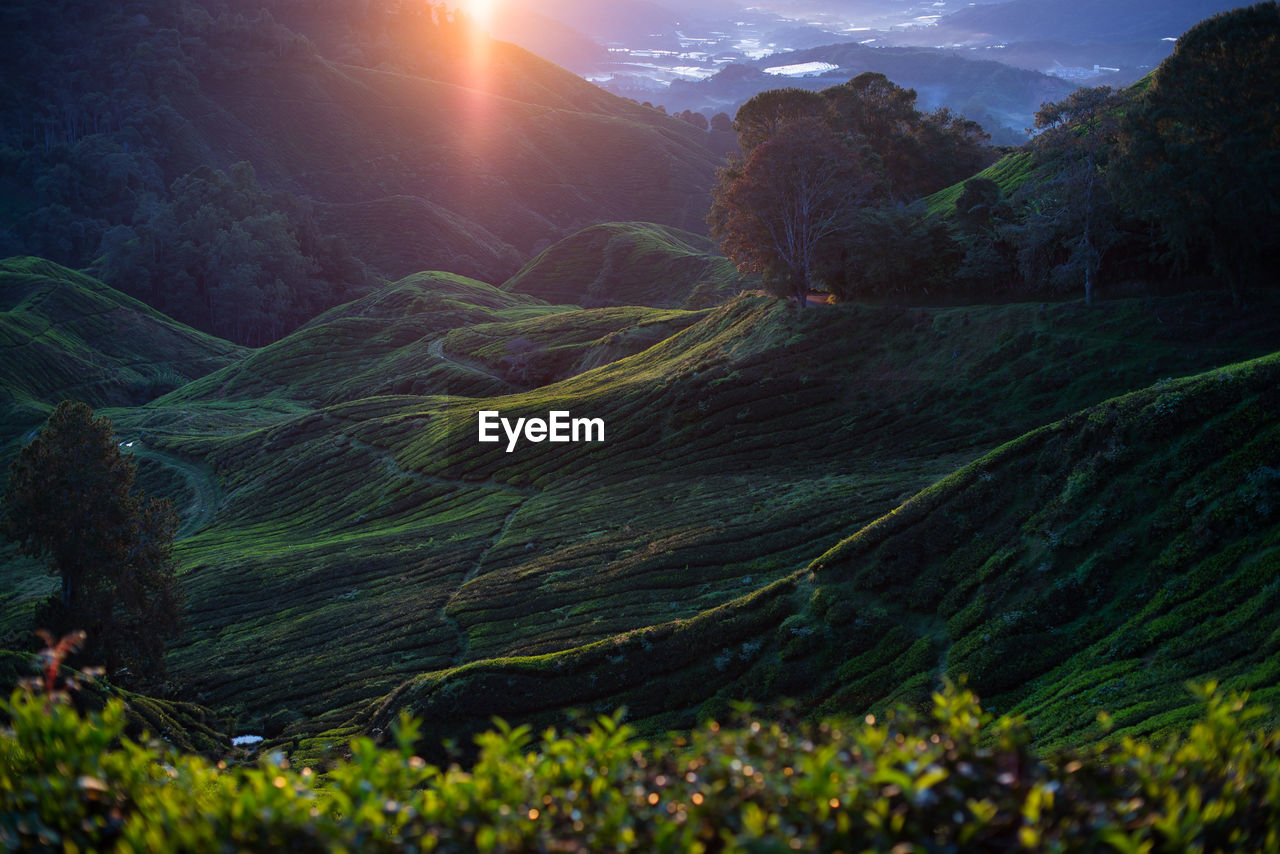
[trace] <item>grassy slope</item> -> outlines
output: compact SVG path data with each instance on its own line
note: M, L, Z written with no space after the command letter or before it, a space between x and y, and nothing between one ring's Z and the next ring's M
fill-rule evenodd
M140 302L79 273L41 259L16 257L0 261L0 346L4 352L0 365L0 441L7 442L39 424L62 398L78 399L95 406L140 404L236 360L244 353L240 347L180 325Z
M1030 152L1021 150L1007 154L995 163L973 176L991 179L1000 186L1002 198L1008 198L1027 181L1035 176L1034 155ZM929 213L948 217L954 214L956 203L963 191L965 180L925 197L924 203Z
M548 305L532 297L507 293L478 281L446 273L419 273L388 285L360 299L325 312L279 342L252 352L248 357L179 390L157 405L164 410L185 402L255 402L284 400L330 404L383 394L494 394L510 389L506 383L483 372L440 359L431 351L449 330L487 323L527 321L572 310L568 307Z
M548 697L498 702L449 668L484 659L509 662L461 671L480 675L579 659L580 652L511 666L511 657L556 653L662 626L634 642L644 646L687 622L709 633L681 655L719 673L755 673L744 683L707 682L708 672L660 688L673 710L688 713L704 700L703 683L765 697L794 688L778 673L812 674L801 666L758 670L762 614L828 619L829 605L798 613L768 590L847 535L990 448L1115 393L1267 352L1280 306L1264 300L1245 318L1201 296L1110 303L1095 311L1075 304L923 309L845 306L801 313L781 302L747 296L707 313L559 308L454 276L424 273L332 311L292 336L143 407L109 410L155 482L188 510L181 551L191 628L171 656L171 672L193 690L193 698L267 732L315 733L423 672L434 704L458 691L463 715L536 710ZM908 651L935 675L949 615L889 596L884 617L863 609L828 621L877 646L849 652L846 686L823 695L854 704L921 689L898 659ZM644 324L683 330L647 349L549 385L525 390L491 360L520 337L544 344L568 334L575 364L609 355L602 339L643 335ZM604 445L525 445L512 454L475 442L475 409L483 407L523 416L559 407L607 420ZM983 671L960 638L949 641L949 667ZM829 586L855 585L837 598L856 602L857 582L833 575ZM26 606L10 597L3 609L6 624ZM818 636L806 623L787 628L796 639ZM842 659L823 660L817 673L839 672ZM636 698L604 690L598 702ZM587 701L572 690L554 705Z
M1025 148L1010 152L995 163L973 176L992 179L1000 188L1002 197L1008 199L1029 180L1043 180L1049 176L1049 166L1036 167L1036 155ZM954 215L956 202L963 191L965 180L923 198L924 203L929 213L948 217ZM1156 75L1153 70L1127 88L1128 92L1136 96L1146 91Z
M1022 436L949 476L832 548L803 570L712 611L551 655L480 662L419 677L391 695L364 723L385 726L390 712L406 707L430 722L431 737L459 738L494 714L545 722L570 706L597 710L623 705L649 726L686 726L698 714L724 715L729 699L799 697L803 708L855 714L896 699L922 700L942 676L966 675L992 708L1025 714L1042 741L1053 743L1101 736L1094 717L1103 708L1114 713L1119 733L1150 733L1187 723L1200 709L1182 687L1185 680L1214 678L1274 704L1280 657L1280 584L1280 353L1115 398Z
M844 306L802 313L767 298L739 298L653 348L549 386L480 400L448 396L457 386L330 401L323 389L240 400L210 381L148 407L115 413L122 430L145 433L147 448L201 465L217 481L217 514L181 545L192 628L173 654L170 668L206 702L230 711L299 719L299 733L337 720L411 676L476 659L556 651L697 615L789 574L860 526L991 447L1116 392L1265 352L1277 306L1240 318L1202 298L1115 303L1095 312L1074 304L937 309ZM609 433L604 445L526 445L512 454L475 442L475 409L483 407L521 416L559 408L606 419ZM476 369L429 348L411 360L418 377ZM373 374L402 369L382 351L371 352L363 386L376 391ZM333 371L311 365L337 388L361 373L353 362ZM502 380L478 374L470 395L502 392Z
M698 308L715 304L742 290L744 281L725 257L717 255L706 237L651 223L632 222L599 224L567 237L538 255L503 285L505 290L531 294L552 302L570 302L585 306L628 305Z
M570 311L531 319L454 328L442 342L446 352L468 359L505 379L514 386L524 388L545 385L643 351L693 324L706 315L709 310L693 311L658 309L639 306L626 306Z

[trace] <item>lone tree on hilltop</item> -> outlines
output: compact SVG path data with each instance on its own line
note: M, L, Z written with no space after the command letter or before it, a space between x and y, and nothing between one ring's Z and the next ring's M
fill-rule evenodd
M1047 196L1055 198L1060 206L1058 217L1074 236L1068 244L1074 264L1081 270L1086 305L1095 304L1095 286L1103 255L1117 238L1112 200L1105 177L1106 162L1117 146L1120 114L1124 107L1124 98L1107 86L1078 89L1062 101L1044 104L1035 116L1035 126L1043 131L1035 142L1042 160L1057 160L1056 176L1049 184Z
M876 190L877 181L831 127L819 118L808 117L787 121L753 149L746 160L735 160L720 172L708 221L714 238L741 272L760 272L768 289L777 295L794 297L803 308L811 285L818 276L821 258L836 248L853 223L854 214Z
M61 578L60 592L44 608L39 620L60 634L72 628L86 630L89 640L84 659L106 665L108 674L123 682L138 684L158 680L163 674L164 640L178 634L182 598L175 579L172 545L177 519L168 500L146 499L132 490L137 468L131 459L121 454L113 439L110 420L95 416L85 403L61 402L36 438L22 450L12 466L0 513L0 528L25 554L46 559L50 573Z
M749 157L755 148L777 134L786 127L803 119L815 119L824 121L834 126L835 117L827 100L817 92L789 87L781 89L763 91L746 101L736 114L732 125L738 136L739 144L745 156Z

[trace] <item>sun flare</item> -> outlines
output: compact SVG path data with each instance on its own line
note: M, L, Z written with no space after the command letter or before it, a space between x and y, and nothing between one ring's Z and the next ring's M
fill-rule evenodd
M466 0L463 6L465 12L479 27L487 29L493 22L500 0Z

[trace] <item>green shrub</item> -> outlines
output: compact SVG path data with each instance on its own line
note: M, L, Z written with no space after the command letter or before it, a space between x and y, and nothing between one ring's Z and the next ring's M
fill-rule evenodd
M321 777L272 753L253 767L230 767L122 738L124 711L120 702L83 716L68 705L16 692L0 709L9 721L0 733L0 846L10 849L161 851L283 850L678 851L991 850L1280 851L1280 738L1255 728L1264 712L1237 696L1223 697L1212 686L1202 689L1205 713L1186 735L1154 744L1125 740L1046 759L1033 755L1027 730L1015 719L992 720L969 691L950 689L936 695L929 719L901 709L886 720L831 720L807 726L747 719L733 728L711 724L652 745L637 740L618 715L601 717L584 732L560 734L550 729L535 743L528 728L503 725L478 737L479 757L470 769L433 767L414 755L418 724L403 715L392 731L395 748L383 749L364 737L350 743L350 760Z

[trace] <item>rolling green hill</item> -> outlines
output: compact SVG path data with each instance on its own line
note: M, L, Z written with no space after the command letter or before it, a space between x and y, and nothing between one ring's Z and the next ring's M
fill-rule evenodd
M538 255L503 285L506 290L531 294L551 302L576 303L585 307L620 305L697 308L718 304L743 289L749 279L737 273L730 261L717 253L706 237L651 223L632 222L598 224L561 240Z
M416 274L326 313L274 345L246 352L186 330L80 276L42 261L9 261L12 303L51 327L43 338L79 354L105 329L138 328L131 362L114 349L92 357L110 377L169 363L203 375L148 403L103 387L99 400L140 463L147 488L173 498L185 514L179 549L189 628L170 653L170 671L189 699L287 744L402 703L427 713L437 735L501 713L518 716L625 702L652 725L681 725L739 695L765 700L796 693L814 708L845 711L917 696L943 674L970 673L990 704L1029 711L1047 739L1076 739L1087 722L1061 692L1133 682L1137 700L1107 703L1147 729L1177 718L1179 705L1132 674L1134 655L1170 686L1191 675L1250 673L1226 626L1263 606L1235 588L1211 590L1224 626L1200 658L1158 633L1132 650L1113 646L1148 629L1124 623L1213 572L1253 573L1268 560L1274 430L1264 383L1275 371L1269 359L1188 381L1169 380L1267 353L1280 304L1265 292L1247 316L1206 295L1110 302L1094 310L1075 303L927 308L845 305L800 312L782 301L746 295L708 311L557 306L447 273ZM564 409L607 422L606 442L582 445L523 444L512 452L476 441L477 409L518 417ZM0 625L15 631L49 582L32 567L8 562ZM62 374L24 367L29 400L59 395ZM1093 681L1078 684L1049 670L1068 659ZM1155 383L1149 390L1102 405L1106 398Z
M979 172L974 178L986 178L995 182L1000 188L1002 197L1007 198L1011 196L1028 181L1034 179L1036 175L1035 155L1029 151L1019 150L1005 155L995 163ZM963 191L965 180L925 197L923 201L929 213L949 217L954 215L956 203Z
M1024 715L1043 744L1102 738L1096 714L1111 711L1118 734L1145 734L1183 727L1200 712L1183 683L1213 679L1272 703L1276 700L1280 547L1280 366L1279 354L1121 396L1025 434L938 482L827 551L803 569L713 610L557 653L477 662L412 679L361 721L366 726L385 726L393 712L407 708L430 723L429 739L472 731L494 714L541 723L572 707L596 710L627 706L633 719L660 728L690 726L697 715L724 716L730 700L796 697L803 708L854 715L895 701L922 702L941 678L967 676L988 707Z
M491 322L515 322L570 311L570 306L550 306L530 296L508 293L478 281L446 273L422 273L394 282L360 299L323 313L294 333L277 342L252 352L239 362L180 389L158 406L164 408L188 401L252 401L266 398L329 404L383 394L462 394L482 396L510 390L510 385L480 369L461 364L438 353L445 332Z
M236 365L140 408L110 410L122 438L138 438L137 451L202 471L211 510L179 545L190 627L170 654L170 670L197 702L298 737L337 724L413 677L480 660L561 652L678 620L719 620L717 608L787 577L856 530L995 446L1116 393L1267 352L1278 307L1267 303L1243 317L1203 296L1117 302L1095 311L1076 304L925 309L843 306L801 313L773 299L745 297L702 315L551 309L476 283L436 275L430 290L454 288L454 310L494 322L447 331L413 309L424 283L411 278L321 320ZM534 389L506 370L498 353L545 330L580 327L583 339L624 322L685 328L636 354ZM511 417L564 409L607 421L607 442L591 445L523 445L511 453L476 441L476 410L494 408ZM335 355L331 368L304 354L316 346ZM361 343L335 337L359 323Z
M97 406L138 405L241 358L245 350L225 341L198 332L173 321L141 303L89 277L42 259L17 257L0 261L0 347L5 352L0 362L0 441L5 443L43 421L61 399L72 398Z
M693 324L706 315L709 310L692 311L626 306L562 312L532 319L454 328L446 335L442 345L445 351L463 356L499 375L513 386L527 388L549 384L643 351Z

